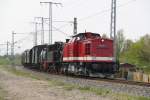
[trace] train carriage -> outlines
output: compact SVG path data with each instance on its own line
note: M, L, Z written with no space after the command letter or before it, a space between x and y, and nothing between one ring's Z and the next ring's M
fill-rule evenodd
M45 70L53 71L51 70L55 71L54 70L58 72L61 68L63 62L62 61L62 56L63 42L55 42L54 44L48 45L41 51L40 60L41 69L47 71Z
M31 55L30 50L25 50L22 55L21 63L25 66L29 66L31 63L31 56L30 58Z
M35 68L39 69L40 67L40 63L39 58L40 60L40 54L44 47L45 49L46 45L36 45L38 46L34 46L31 50L31 65L34 69Z

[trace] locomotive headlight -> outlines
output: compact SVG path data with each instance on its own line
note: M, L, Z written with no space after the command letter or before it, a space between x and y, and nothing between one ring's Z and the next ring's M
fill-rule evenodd
M104 39L100 40L103 42L104 42Z

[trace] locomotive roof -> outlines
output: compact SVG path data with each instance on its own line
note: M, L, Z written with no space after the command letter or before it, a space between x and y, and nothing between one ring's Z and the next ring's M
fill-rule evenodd
M40 48L48 46L44 44L45 45L37 45L32 48L32 49L35 48Z
M100 36L100 34L96 33L88 32L84 32L86 33L80 33L73 36L71 37L77 37L82 36L86 34L92 34L94 36Z

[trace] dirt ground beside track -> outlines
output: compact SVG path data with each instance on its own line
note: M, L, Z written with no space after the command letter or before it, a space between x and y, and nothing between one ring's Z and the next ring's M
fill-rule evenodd
M93 93L87 92L83 92L79 90L75 89L68 91L63 88L64 87L59 86L49 85L49 83L45 80L38 80L26 77L15 75L5 70L1 69L0 70L0 88L1 86L3 90L7 92L5 92L4 100L111 100L111 98L100 96ZM1 93L0 95L1 97Z

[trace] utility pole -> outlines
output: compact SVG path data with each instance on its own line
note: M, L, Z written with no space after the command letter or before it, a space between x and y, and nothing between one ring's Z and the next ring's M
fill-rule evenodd
M44 44L44 19L45 18L41 17L41 21L42 25L41 30L42 28L41 37L41 44Z
M111 5L111 19L110 32L110 38L113 39L113 52L114 50L113 55L114 53L113 57L114 55L114 60L116 63L117 59L117 53L116 44L117 46L116 41L116 0L112 0Z
M6 54L8 58L8 53L9 43L7 40L7 53Z
M12 37L11 50L11 56L12 60L11 58L12 62L12 65L14 65L14 34L17 34L13 32L15 31L12 31Z
M47 2L40 2L42 5L42 3L49 4L49 44L52 44L52 4L59 5L63 5L61 3Z
M41 23L37 23L40 24L41 24L41 44L44 44L44 19L48 19L46 18L40 17L36 17L34 18L41 19Z
M6 55L8 58L8 51L9 47L8 49L9 45L9 42L7 41L6 43L2 44L0 44L1 45L6 45Z
M110 32L110 38L115 38L116 32L116 0L112 0L111 5L111 19Z
M38 30L37 29L38 26L37 25L42 23L34 22L30 22L35 25L35 32L33 34L33 45L36 46L38 44L37 37Z
M74 18L74 30L73 31L74 35L77 34L77 18Z
M39 23L35 22L35 28L34 41L34 46L38 45L37 44L37 24Z
M40 17L34 17L37 18L41 18L42 19L42 23L39 23L35 21L36 22L30 22L35 25L35 32L33 34L33 44L34 46L38 45L38 38L37 40L38 36L37 38L38 30L38 24L42 24L42 28L41 37L41 44L44 44L44 19L46 18Z

